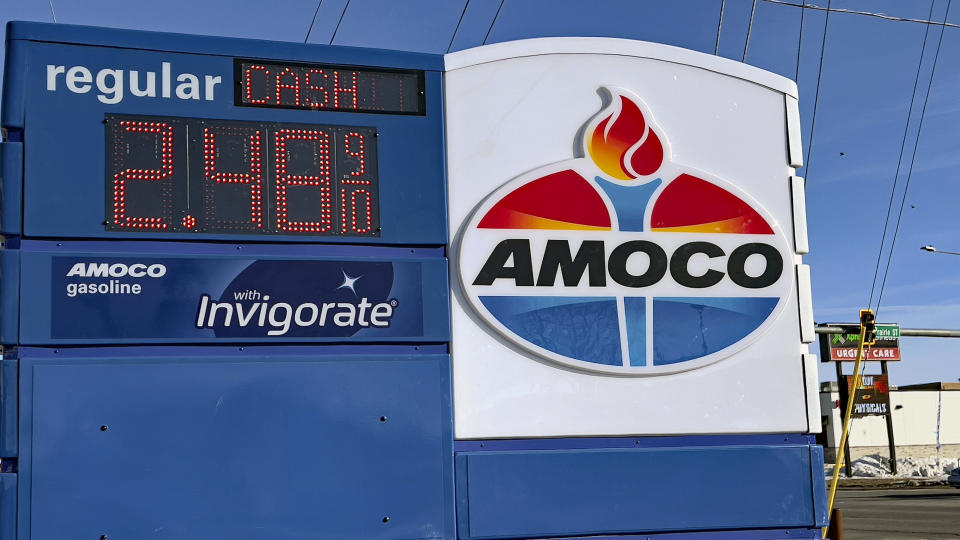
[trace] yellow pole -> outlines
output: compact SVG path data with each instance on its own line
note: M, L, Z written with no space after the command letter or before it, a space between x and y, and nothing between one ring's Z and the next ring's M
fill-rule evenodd
M849 435L853 406L857 389L859 389L861 382L861 367L863 355L866 328L862 324L854 371L854 378L851 390L847 401L843 424L842 436L837 448L837 457L828 499L828 521L830 518L834 505L836 493L839 481L840 468L844 465L846 443ZM823 534L825 538L829 527L823 527Z

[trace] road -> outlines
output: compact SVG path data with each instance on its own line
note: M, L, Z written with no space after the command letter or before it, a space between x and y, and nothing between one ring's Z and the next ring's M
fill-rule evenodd
M838 491L837 507L843 509L845 540L891 540L960 539L960 488L917 488L910 489L867 490L861 489L842 489Z

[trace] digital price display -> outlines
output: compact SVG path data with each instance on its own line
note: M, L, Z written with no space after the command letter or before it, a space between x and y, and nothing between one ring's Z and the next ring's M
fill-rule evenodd
M106 119L106 231L338 235L380 237L379 186L377 160L377 129L370 128L107 114Z
M272 63L242 60L236 60L236 104L242 106L307 109L312 110L387 113L425 115L424 74L419 71L354 69L350 67L315 64Z
M1 144L0 234L31 239L51 239L246 242L295 245L312 243L393 246L446 244L448 237L443 103L443 55L191 36L173 36L23 23L11 37L3 91L3 128L11 136Z

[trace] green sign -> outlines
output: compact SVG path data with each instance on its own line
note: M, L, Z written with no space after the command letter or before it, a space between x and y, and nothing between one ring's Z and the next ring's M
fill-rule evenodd
M877 339L896 339L900 338L900 328L898 324L876 324L876 335Z

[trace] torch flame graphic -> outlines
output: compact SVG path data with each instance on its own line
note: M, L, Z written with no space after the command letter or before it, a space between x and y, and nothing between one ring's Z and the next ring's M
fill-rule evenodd
M664 157L664 148L660 138L645 119L640 105L618 89L603 88L610 96L610 103L597 117L601 119L592 131L588 129L585 135L587 151L599 168L607 174L619 180L635 180L641 176L649 176L659 169Z

